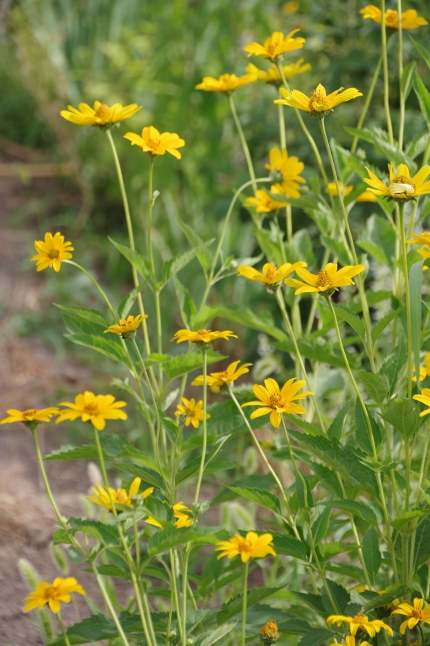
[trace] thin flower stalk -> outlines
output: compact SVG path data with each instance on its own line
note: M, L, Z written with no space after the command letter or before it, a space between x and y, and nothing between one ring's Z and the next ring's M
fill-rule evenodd
M234 102L233 95L229 93L229 102L232 114L238 133L242 146L246 160L250 177L252 181L253 190L255 194L256 188L256 181L254 169L250 153L239 118L237 114L236 108ZM255 223L258 228L261 228L261 224L260 219L257 219Z
M407 258L407 253L405 233L404 214L404 203L399 203L396 207L399 211L399 223L401 242L401 249L405 292L407 327L407 341L408 345L407 362L407 377L408 383L407 388L408 398L411 398L412 394L413 376L413 357L411 311L408 267Z
M349 240L350 250L355 266L358 262L353 236L349 224L348 218L341 190L337 172L330 146L325 129L324 118L319 120L322 135L328 155L333 176L336 186L338 199L340 204L345 226ZM357 276L357 285L359 293L366 330L366 337L367 345L366 350L371 366L372 372L376 372L374 357L374 351L372 337L371 333L372 329L369 310L363 282L361 276Z
M199 499L200 489L205 465L207 441L207 347L203 345L201 349L203 362L203 438L202 453L198 477L194 499L194 504L197 504Z
M111 314L114 320L116 320L116 314L108 298L103 290L97 281L93 277L90 273L85 270L82 266L75 262L71 260L63 260L63 262L71 265L77 268L85 274L90 280L96 288L102 297L108 307Z
M57 618L60 626L66 646L70 646L70 642L67 635L63 620L62 619L61 614L59 611L57 614Z
M245 646L246 636L246 626L247 604L247 593L248 581L249 565L249 561L247 561L244 566L243 583L242 606L242 615L241 638L241 646Z
M389 101L389 78L388 65L387 42L385 18L381 22L381 42L383 62L384 86L384 106L388 133L390 144L394 144L393 132ZM382 16L385 16L385 0L381 0L381 8Z
M402 0L397 0L397 7L399 19L398 22L398 53L399 97L400 118L399 123L398 149L401 151L403 147L404 128L405 118L405 98L402 84L403 66L403 33L402 22L403 24L402 15Z
M373 94L379 75L382 63L383 57L382 53L381 53L373 75L371 83L367 92L365 100L359 120L356 127L357 129L361 129L363 125L368 109L370 105ZM354 153L356 151L359 139L359 135L355 135L351 147L351 152Z
M415 506L414 508L418 509L420 503L423 490L422 488L430 466L430 453L429 449L430 439L430 432L427 426L426 432L426 436L420 468L417 491ZM416 532L418 525L419 519L415 519L412 523L411 532L410 553L409 556L409 563L413 565L415 556ZM412 585L414 574L414 567L409 567L409 576L407 584Z
M284 109L282 104L278 104L278 116L279 122L280 140L281 150L284 149L288 154L286 142L286 133L285 126ZM289 243L293 235L292 223L292 212L291 205L287 205L285 209L286 221L286 238ZM285 262L284 258L285 252L284 246L281 241L281 251L283 255L283 261Z
M127 195L120 163L113 138L110 130L106 130L107 137L111 146L120 189L124 208L130 247L131 251L135 251L135 246L133 228ZM143 326L142 326L145 344L145 349L148 356L151 353L149 337L146 321L143 321ZM145 315L142 297L140 291L137 297L140 314ZM139 281L137 271L133 265L132 270L133 282L135 287L139 286Z

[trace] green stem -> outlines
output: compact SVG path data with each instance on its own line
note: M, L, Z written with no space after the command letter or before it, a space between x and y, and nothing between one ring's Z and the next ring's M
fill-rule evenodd
M403 145L405 114L405 99L402 86L403 64L403 45L402 22L402 0L397 0L398 20L398 62L399 84L400 119L399 128L398 147L402 151Z
M61 629L66 646L70 646L70 644L65 628L64 623L61 616L60 612L57 613L57 618Z
M205 463L207 442L207 371L207 349L205 345L201 348L203 363L203 438L202 453L194 500L194 504L198 503L201 484L202 481Z
M280 141L281 149L285 149L288 155L287 149L286 142L286 135L284 115L282 103L277 105L278 109L279 130L280 134Z
M248 146L238 117L233 98L231 92L228 96L230 106L233 118L237 129L244 153L248 167L249 173L253 186L254 193L256 190L256 182L254 170L252 161ZM261 229L261 223L258 221L256 223Z
M281 288L279 286L275 292L275 297L280 309L289 336L293 344L294 348L295 356L299 363L302 374L309 387L310 385L309 379L305 367L297 342L294 332L292 328L286 308ZM321 428L325 433L325 426L314 395L311 395L312 399L318 418Z
M181 642L182 644L184 640L183 631L183 626L181 618L181 614L180 610L178 594L176 574L176 559L174 551L171 548L169 552L170 554L171 569L172 585L173 595L176 612L177 618L177 624L179 628Z
M407 391L409 399L412 395L413 357L412 335L411 318L411 307L410 300L409 279L407 257L407 252L405 235L404 214L404 204L400 203L397 207L399 210L399 223L401 242L403 272L404 277L406 308L407 328L407 337L408 347L407 364L408 386Z
M92 277L90 273L85 270L82 266L75 262L71 260L63 260L62 262L66 263L73 266L77 268L81 271L89 278L96 288L104 300L107 305L112 316L115 321L117 317L114 310L108 298L103 290L97 281Z
M103 580L97 569L97 568L94 562L91 562L91 567L104 600L108 608L114 622L117 630L122 640L124 646L129 646L129 643L121 625L117 616L115 610L108 594L104 585Z
M106 132L112 151L122 198L128 233L130 247L131 251L135 251L135 247L133 229L128 200L120 163L113 138L110 130L106 130ZM151 353L149 338L146 320L143 320L142 325L147 356ZM145 313L141 293L139 293L137 297L140 312L143 316ZM132 265L132 273L134 285L136 288L139 284L138 276L136 270Z
M425 642L423 630L421 622L419 622L418 625L419 630L420 634L420 646L425 646Z
M363 125L373 94L380 71L382 63L383 56L381 54L374 72L370 86L366 96L366 99L358 122L356 128L361 129ZM351 148L351 152L354 153L357 147L359 139L359 135L355 135L352 144Z
M186 646L187 642L186 617L187 619L187 593L188 571L189 549L189 545L187 545L183 561L182 570L182 623L183 627L182 632L182 646Z
M47 495L56 515L59 522L64 528L67 528L67 524L63 519L57 506L56 502L52 493L45 469L43 459L37 439L37 429L33 429L35 430L31 430L35 447L37 459Z
M391 145L394 145L393 132L391 120L389 101L389 78L388 67L387 44L385 18L385 0L381 0L381 10L382 14L381 27L381 41L383 61L384 87L384 106L386 118L388 134Z
M246 626L247 604L247 595L248 579L249 565L249 561L245 563L243 583L242 608L242 621L241 642L241 646L245 646L246 632Z
M322 135L328 155L333 176L336 186L338 199L340 204L345 226L348 236L350 248L354 264L357 265L358 261L354 241L350 227L341 189L330 145L327 137L324 120L324 118L319 120ZM372 372L376 372L374 360L374 351L371 333L372 329L369 310L362 279L359 274L356 279L357 283L366 331L366 350L371 366Z

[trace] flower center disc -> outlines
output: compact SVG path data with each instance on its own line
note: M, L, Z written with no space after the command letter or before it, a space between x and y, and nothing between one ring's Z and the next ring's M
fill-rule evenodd
M320 288L333 287L333 281L330 275L324 270L325 271L322 271L318 272L316 286Z
M54 599L56 598L57 594L56 588L52 585L50 585L45 589L43 593L45 597L45 599L49 600Z
M284 399L281 393L276 393L271 395L270 396L270 407L276 410L279 407L283 407L284 403Z
M360 624L365 624L369 621L368 620L367 616L363 613L359 613L354 617L353 622L353 623Z
M310 98L308 107L312 111L322 112L330 109L328 99L319 92L314 91Z
M155 150L158 149L158 148L160 144L160 140L158 139L153 139L149 138L147 143L148 147L149 147Z
M34 409L29 409L25 411L24 410L23 415L24 419L29 421L33 421L33 419L36 413L36 410Z
M59 251L55 249L51 249L48 254L48 255L50 259L58 259L59 257Z
M276 269L272 267L270 267L267 271L266 275L267 279L272 280L273 277L276 271Z
M423 613L421 610L417 609L413 609L413 610L411 613L411 617L420 621L422 621L423 617Z
M98 414L98 407L96 403L91 404L91 403L85 405L85 412L90 415L94 415Z
M118 491L116 497L118 503L120 503L120 504L126 501L128 497L126 491L121 489L119 490Z
M244 553L242 552L249 553L252 551L252 547L249 542L244 539L241 539L238 545L239 554L240 553Z
M95 112L95 117L97 117L101 119L102 120L106 120L108 119L110 114L110 110L108 106L105 104L101 104Z
M208 336L211 332L211 330L201 329L203 330L198 330L197 333L200 336L204 338L204 337Z
M385 16L385 23L387 27L396 27L398 22L398 19L397 12L392 10L387 10Z

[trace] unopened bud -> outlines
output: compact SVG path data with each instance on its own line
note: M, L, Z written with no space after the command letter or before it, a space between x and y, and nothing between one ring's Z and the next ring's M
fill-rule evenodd
M263 644L267 645L274 644L279 640L280 635L279 635L277 623L275 621L269 620L260 630L260 640Z

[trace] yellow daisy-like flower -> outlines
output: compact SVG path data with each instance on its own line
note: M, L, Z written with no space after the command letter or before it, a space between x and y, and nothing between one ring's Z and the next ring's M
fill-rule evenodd
M292 287L298 288L295 293L296 295L309 292L314 293L327 293L331 294L340 287L356 284L351 279L365 269L364 265L346 266L338 270L336 264L332 263L328 263L322 271L319 271L317 275L312 274L306 269L302 267L297 267L296 272L304 282L287 278L285 283Z
M186 416L185 421L185 426L192 424L193 427L197 429L204 418L203 404L202 400L196 402L194 398L189 399L189 400L183 397L182 400L182 404L178 404L175 412L175 416ZM206 419L210 419L210 414L206 413Z
M219 541L216 545L215 550L221 553L216 557L219 559L226 556L230 559L240 554L242 562L246 563L252 558L263 558L269 555L276 556L272 541L273 537L270 533L266 533L259 535L253 531L249 531L244 538L237 534L227 541Z
M45 581L40 582L35 590L25 597L23 601L25 604L23 611L27 612L36 608L41 610L45 604L48 604L52 612L56 614L60 613L61 603L69 603L71 600L71 593L75 592L80 594L86 596L86 592L73 576L65 578L57 577L52 584Z
M275 182L271 187L271 191L276 194L285 194L287 197L300 198L299 183L305 183L305 181L300 175L304 168L304 164L296 157L289 157L286 150L275 147L269 151L269 164L264 165L271 173Z
M338 196L337 188L335 182L331 182L326 186L325 191L326 193L332 196ZM338 183L343 196L345 197L351 193L353 189L353 185L349 185L345 187L342 183Z
M355 88L345 89L341 88L327 95L324 87L320 83L309 97L297 90L289 91L284 88L278 89L284 98L275 100L275 103L285 105L308 112L311 116L321 118L325 116L335 107L341 103L351 100L364 95Z
M383 183L370 169L366 167L369 177L362 180L372 188L368 189L376 195L382 195L400 202L404 202L424 194L430 193L430 181L425 181L430 174L430 165L424 165L411 179L408 167L404 163L398 166L397 174L394 173L392 164L388 164L390 182L388 186Z
M376 195L369 189L367 189L356 198L356 202L373 202L373 203L377 202L377 200Z
M159 155L163 155L167 152L176 158L181 160L181 155L177 149L184 146L185 142L178 134L169 132L161 133L153 126L143 128L141 136L130 131L123 136L130 141L132 145L136 145L141 148L142 148L143 152L147 152L154 156Z
M260 630L260 641L266 645L270 645L276 643L280 637L277 624L274 620L269 620ZM286 3L289 4L295 4L293 3Z
M417 252L421 257L425 259L430 258L430 232L424 232L420 234L412 234L410 239L406 241L409 244L424 245L424 249L418 249ZM423 264L423 271L429 270L429 267Z
M419 622L423 623L430 624L430 605L424 606L425 601L421 598L415 598L412 605L406 602L400 603L392 613L392 615L401 615L409 617L400 626L400 633L404 635L406 628L413 629Z
M182 502L178 502L171 507L174 512L174 518L178 520L173 525L178 528L189 527L192 523L192 519L188 516L193 513L192 510L185 506ZM147 523L155 526L163 530L163 525L153 517L149 517L144 521Z
M22 412L15 409L11 409L7 410L9 417L6 418L0 421L0 425L18 422L21 422L27 425L33 425L42 422L49 422L51 418L59 413L59 409L55 407L46 408L38 410L36 409L28 409Z
M148 318L148 315L142 315L140 314L135 317L133 315L129 315L127 319L120 319L119 324L109 326L103 333L114 333L120 335L123 339L127 339L134 334L144 319Z
M110 107L104 103L95 100L93 109L87 103L80 103L77 109L69 105L67 110L62 110L60 113L62 117L68 121L81 126L89 125L103 127L110 127L117 123L129 118L138 112L142 108L137 104L133 104L123 107L121 104L117 103Z
M38 272L42 271L47 268L52 268L57 272L59 272L61 267L61 261L71 259L73 255L69 252L74 251L74 249L71 242L65 242L64 236L58 232L53 236L50 232L46 232L44 241L35 241L34 244L37 254L31 258L31 261L37 262L36 268Z
M278 87L282 84L283 80L276 64L271 65L267 71L259 69L258 67L251 63L249 63L246 68L246 72L255 76L266 83ZM297 75L301 74L312 69L311 65L309 63L303 64L304 60L303 57L296 62L282 66L283 75L287 81Z
M424 366L420 366L420 371L419 380L422 381L427 377L430 376L430 352L426 352L424 359ZM415 376L411 379L416 382L417 381L417 377Z
M285 54L287 52L296 50L303 47L305 39L301 37L293 38L294 34L301 30L298 29L291 31L285 38L282 32L275 32L264 42L264 46L253 41L243 48L248 53L248 57L253 56L257 56L269 59L274 61Z
M331 644L328 646L355 646L355 636L351 635L347 635L345 639L346 644L340 644L337 642ZM361 641L359 646L371 646L370 642L365 641Z
M420 394L413 395L413 399L418 401L424 404L429 407L420 413L420 417L426 416L426 415L430 414L430 389L428 388L424 388L421 392Z
M367 615L362 612L359 612L353 617L341 615L332 615L327 618L327 624L330 626L334 624L340 627L341 623L349 624L351 635L355 636L358 630L362 630L367 632L372 639L382 629L387 631L392 637L393 633L391 627L380 620L369 620Z
M307 263L303 262L292 263L285 263L277 269L273 262L264 264L262 273L250 266L238 266L238 275L253 281L258 281L266 285L274 285L282 282L285 280L286 276L293 272L298 268L305 267Z
M429 23L422 17L418 16L417 11L412 9L401 13L402 30L414 29ZM382 13L381 9L374 5L368 5L359 11L362 14L364 19L370 19L378 24L382 24ZM397 11L389 9L385 13L385 26L388 28L399 29L399 16Z
M248 73L238 78L235 74L223 74L218 79L208 76L203 77L203 81L199 84L195 86L195 89L211 92L215 92L230 93L247 84L249 84L257 81L257 76L252 73Z
M62 402L58 405L68 407L71 410L60 410L56 423L57 424L67 420L74 420L80 417L83 422L90 421L98 431L102 431L105 427L107 420L127 419L127 414L123 411L119 409L127 405L125 401L116 401L113 395L95 395L91 391L86 391L76 396L74 403L70 402Z
M283 12L287 14L287 15L291 15L295 13L299 10L300 6L300 3L296 1L289 1L284 4L282 8Z
M257 213L269 213L286 207L287 205L285 202L281 202L274 199L264 190L256 190L255 197L248 197L244 202L244 206L250 206L255 207Z
M178 344L182 342L189 341L196 343L201 343L206 344L211 343L219 339L229 340L230 337L235 338L239 338L231 331L213 331L204 329L193 331L185 329L177 331L171 341L175 340Z
M305 414L306 411L304 407L294 402L313 395L313 392L309 391L303 392L298 394L298 391L306 385L305 381L293 378L286 382L281 390L278 384L273 378L264 380L264 387L257 384L252 387L253 392L259 401L253 401L242 404L242 408L246 406L257 406L262 407L252 413L250 417L254 419L270 413L270 422L274 428L278 428L281 423L281 413L296 414Z
M211 373L207 376L206 381L212 392L217 393L226 386L231 384L243 375L249 372L249 367L254 364L249 363L243 364L239 369L238 366L241 360L239 360L232 363L223 371ZM204 386L204 375L200 375L195 378L191 384L193 386Z
M95 496L87 496L87 498L96 504L105 508L110 511L112 510L112 502L114 505L117 503L133 509L133 505L132 496L138 496L144 499L151 495L154 491L154 487L149 487L139 494L138 493L141 481L141 478L136 477L131 484L128 493L122 488L116 490L109 487L108 490L99 485L91 488Z

